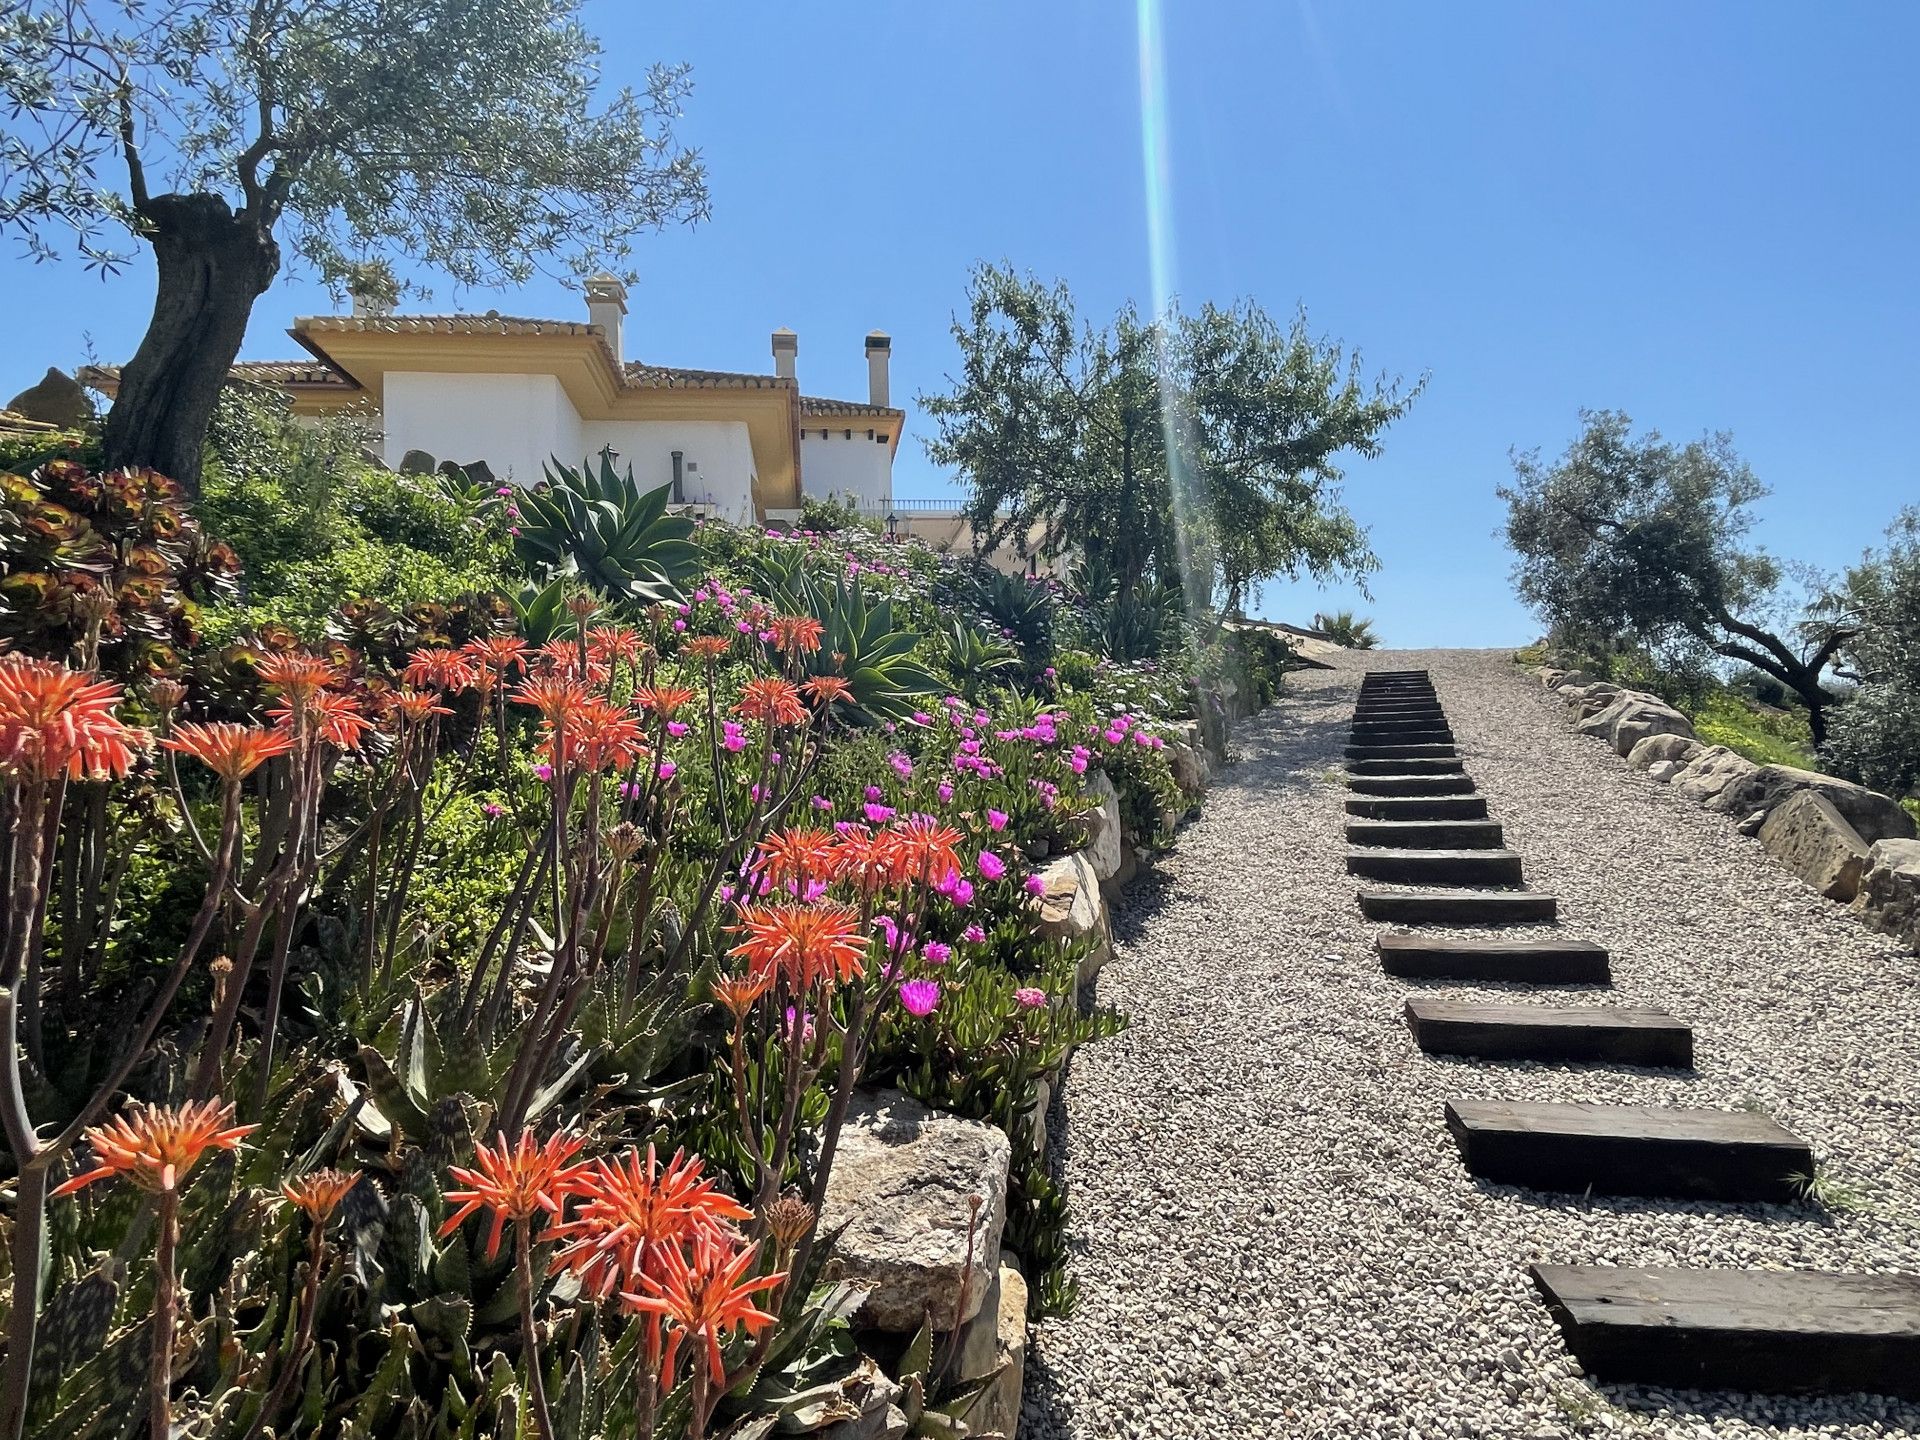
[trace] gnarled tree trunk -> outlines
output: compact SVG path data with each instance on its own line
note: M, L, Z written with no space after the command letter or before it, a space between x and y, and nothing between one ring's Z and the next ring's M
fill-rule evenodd
M157 195L141 206L157 261L158 281L154 314L137 353L122 370L119 388L104 428L104 456L108 466L149 466L180 481L192 494L198 494L203 444L220 390L240 347L255 299L268 288L279 267L279 249L268 228L246 210L237 213L217 194Z

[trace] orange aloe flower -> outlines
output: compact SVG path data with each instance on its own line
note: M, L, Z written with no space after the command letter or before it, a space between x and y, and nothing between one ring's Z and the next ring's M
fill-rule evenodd
M525 669L528 644L518 636L494 635L469 640L462 648L463 653L497 676L504 676L516 669Z
M122 721L113 713L122 696L119 686L50 661L8 655L0 657L0 774L36 782L64 776L69 779L123 777L134 763L136 750L144 744L147 733Z
M800 688L811 702L824 708L836 702L851 703L853 696L853 687L844 677L831 675L813 677L801 683Z
M395 692L388 702L392 711L407 723L416 725L423 724L435 716L448 716L454 713L451 709L436 703L438 696L431 692L408 689L402 689Z
M709 665L727 655L732 650L733 642L729 637L704 635L691 638L684 643L683 651L693 658Z
M727 977L710 982L710 990L714 1000L731 1014L737 1022L742 1022L754 1003L770 988L772 977L771 972L760 972L741 977Z
M782 830L760 842L757 848L761 862L770 881L777 886L792 884L802 887L813 881L831 881L838 874L839 860L838 841L832 832L811 828Z
M269 711L269 715L281 731L297 734L296 721L303 718L306 729L337 749L356 750L372 727L353 697L339 692L319 691L307 697L300 707L284 704Z
M303 1211L315 1224L324 1225L361 1178L360 1172L346 1173L333 1169L321 1169L282 1184L281 1191L288 1203Z
M256 673L262 682L295 703L302 701L340 678L340 671L331 663L318 657L298 652L268 654L255 664Z
M528 1131L512 1144L500 1135L493 1146L478 1145L473 1168L450 1166L450 1176L470 1189L445 1192L445 1199L460 1205L438 1230L440 1238L452 1233L471 1215L485 1208L493 1213L485 1255L490 1262L497 1257L505 1224L509 1221L527 1225L537 1214L561 1215L571 1157L583 1146L583 1138L561 1130L537 1145Z
M417 688L456 692L471 688L476 681L477 668L472 658L463 652L443 647L424 647L414 651L408 658L403 677L406 684Z
M784 654L791 655L798 653L812 654L819 652L824 634L824 625L813 616L793 615L780 615L773 618L769 627L773 635L776 648Z
M736 1333L755 1336L778 1318L754 1304L756 1294L779 1286L786 1278L783 1273L749 1276L759 1251L758 1243L735 1249L704 1236L695 1240L690 1258L675 1248L663 1253L663 1274L640 1276L641 1293L622 1292L622 1299L634 1310L664 1317L671 1332L662 1364L663 1379L673 1374L682 1341L689 1338L700 1348L713 1383L723 1386L727 1378L721 1346Z
M963 838L958 831L931 816L917 815L894 828L875 835L873 846L879 868L888 883L898 886L920 883L938 883L950 874L963 869L959 848Z
M760 721L770 726L789 726L803 724L808 720L808 713L801 702L796 688L790 681L777 677L761 677L750 681L745 685L735 711L749 719Z
M605 682L610 674L610 667L590 656L584 672L577 643L573 639L559 638L542 645L535 653L537 663L550 675L580 678L597 685Z
M682 708L696 699L698 692L687 687L665 685L637 688L634 693L634 700L645 709L663 719L670 719Z
M646 1275L663 1273L665 1255L677 1255L684 1244L702 1238L730 1241L736 1234L732 1223L749 1218L751 1213L719 1188L717 1177L705 1175L703 1159L678 1149L663 1168L651 1143L644 1152L633 1148L612 1159L599 1159L574 1168L567 1183L568 1192L581 1202L573 1218L551 1227L550 1237L565 1242L552 1261L552 1272L571 1271L587 1293L603 1299L624 1285L633 1286Z
M516 702L537 709L550 726L563 727L571 715L591 699L589 691L580 681L556 674L532 676L517 687L511 696Z
M216 1100L165 1107L133 1103L124 1114L84 1132L94 1152L97 1167L71 1178L50 1192L56 1196L72 1193L96 1181L122 1175L153 1194L173 1191L208 1150L234 1150L257 1125L233 1126L234 1106Z
M590 771L623 770L650 754L640 721L624 708L599 699L585 701L565 722L564 729L549 728L543 751L556 768L564 762Z
M637 662L648 647L641 633L635 627L614 624L591 627L587 632L587 643L589 658L602 664L610 665L616 661Z
M742 907L740 924L729 928L746 937L728 953L745 960L754 974L780 974L798 991L817 981L843 982L861 974L868 943L856 910L840 903L808 904L753 904Z
M231 785L237 783L266 760L289 752L293 747L292 737L283 731L226 722L184 722L175 726L172 733L159 742L164 748L200 761Z

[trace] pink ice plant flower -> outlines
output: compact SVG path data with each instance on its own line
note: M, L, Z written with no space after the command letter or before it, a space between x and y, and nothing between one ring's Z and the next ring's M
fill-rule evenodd
M997 881L1004 878L1007 868L1005 862L995 851L983 850L979 854L977 863L980 875L987 881Z
M1037 897L1046 894L1046 881L1038 874L1032 874L1027 877L1024 883L1024 887L1027 893Z
M1030 1009L1041 1008L1048 1004L1048 996L1044 990L1034 987L1021 987L1015 991L1015 1000L1021 1007Z
M986 937L984 930L977 924L969 924L962 933L962 938L965 942L973 944L983 943Z
M901 1004L912 1015L923 1018L932 1013L939 1003L941 988L938 982L927 980L909 980L901 984L898 992Z
M921 955L929 964L943 965L951 959L951 946L937 941L928 941L922 946Z
M893 807L877 803L869 802L862 807L866 818L872 824L881 824L893 818L896 812Z
M988 824L991 831L997 834L1006 830L1009 818L1006 812L995 809L989 809L987 813Z

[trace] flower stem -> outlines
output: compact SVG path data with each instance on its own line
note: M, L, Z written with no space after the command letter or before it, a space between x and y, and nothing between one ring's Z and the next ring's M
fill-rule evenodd
M515 1224L515 1252L522 1337L528 1365L528 1389L537 1429L542 1440L555 1440L555 1432L546 1394L533 1310L534 1279L531 1262L531 1244L526 1223Z
M159 1230L156 1242L151 1354L149 1374L149 1431L151 1440L170 1440L170 1416L171 1367L177 1305L175 1259L178 1237L178 1191L170 1187L160 1193L157 1208Z

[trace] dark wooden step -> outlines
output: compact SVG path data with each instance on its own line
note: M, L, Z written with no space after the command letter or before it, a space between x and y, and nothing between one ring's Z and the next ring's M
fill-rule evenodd
M1762 1393L1876 1393L1920 1399L1920 1275L1534 1264L1531 1276L1578 1362L1598 1380L1679 1389L1720 1389Z
M1384 972L1404 978L1470 980L1547 985L1610 984L1609 952L1593 942L1574 940L1513 940L1390 932L1377 938L1376 947Z
M1349 760L1380 759L1413 759L1458 758L1454 744L1436 741L1404 744L1354 743L1345 748L1344 757Z
M1557 920L1557 897L1533 892L1429 889L1413 891L1366 890L1357 895L1361 911L1371 920L1408 924L1489 926L1508 924L1551 924Z
M1460 774L1464 772L1464 762L1457 758L1440 758L1436 759L1360 760L1350 762L1347 767L1349 772L1357 775L1384 776Z
M1436 713L1376 716L1362 714L1354 716L1349 733L1364 735L1402 735L1424 731L1442 730L1452 735L1450 723L1444 715Z
M1801 1197L1800 1178L1814 1174L1811 1147L1759 1112L1579 1103L1542 1103L1465 1099L1446 1102L1446 1119L1471 1174L1488 1181L1545 1191L1717 1201L1789 1203Z
M1396 746L1430 744L1453 744L1456 738L1453 731L1447 725L1430 725L1378 727L1370 725L1351 727L1347 743L1355 745L1383 745Z
M1418 1046L1425 1052L1495 1059L1526 1059L1556 1062L1591 1062L1663 1068L1692 1069L1693 1043L1690 1026L1661 1011L1607 1006L1498 1005L1415 997L1406 1001L1405 1016Z
M1347 873L1363 878L1390 883L1429 885L1516 886L1524 884L1521 855L1505 849L1480 850L1359 848L1348 851Z
M1474 781L1463 773L1450 775L1370 775L1348 776L1347 784L1356 795L1386 797L1419 797L1468 795L1475 791Z
M1447 795L1395 797L1353 795L1345 802L1348 815L1369 819L1391 821L1483 820L1489 813L1485 797L1476 795Z
M1350 844L1381 846L1398 849L1500 849L1503 841L1502 824L1486 819L1446 820L1389 820L1367 819L1347 821L1346 838Z

